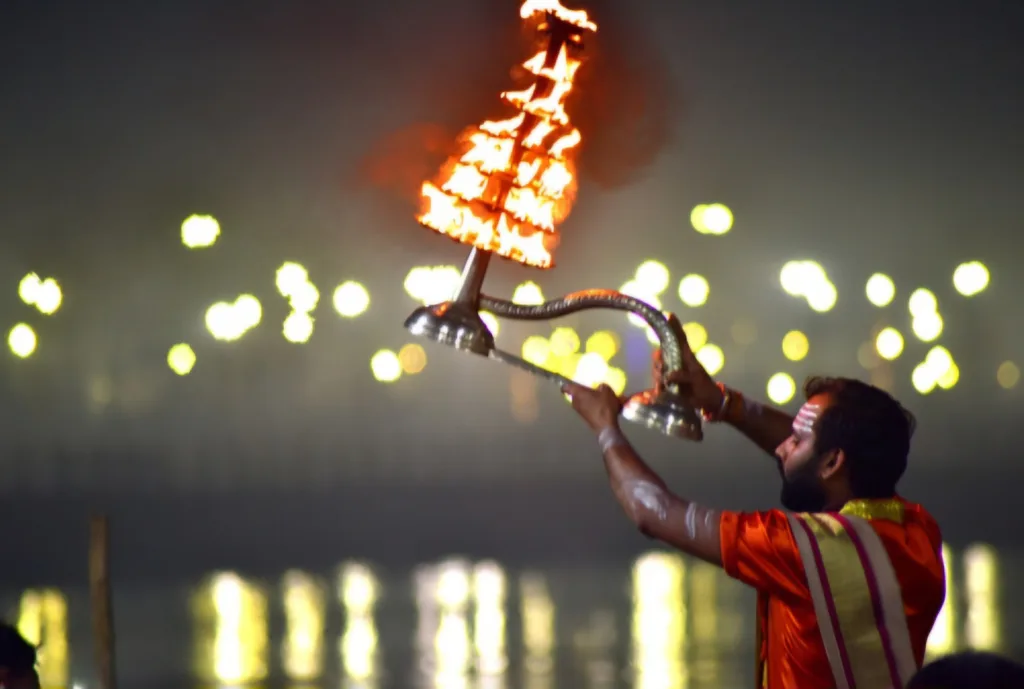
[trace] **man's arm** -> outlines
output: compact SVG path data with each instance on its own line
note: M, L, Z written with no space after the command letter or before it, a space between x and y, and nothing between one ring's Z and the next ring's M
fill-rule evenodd
M720 514L697 503L672 494L664 482L638 455L616 426L611 426L600 432L599 439L603 453L605 466L613 493L624 510L640 531L649 537L659 540L713 564L722 565L720 534Z
M773 457L777 448L792 434L793 417L779 409L748 400L740 393L727 388L723 402L723 413L720 420L736 428L759 447Z

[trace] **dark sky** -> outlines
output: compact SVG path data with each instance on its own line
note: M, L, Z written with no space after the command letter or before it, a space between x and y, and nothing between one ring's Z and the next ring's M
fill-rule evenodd
M308 454L330 453L335 432L373 458L408 453L410 447L486 447L489 432L510 434L505 375L441 350L430 350L438 368L404 391L374 385L364 362L377 347L402 345L401 321L413 305L400 289L405 272L417 263L461 263L464 251L417 227L405 197L409 169L433 171L428 132L450 132L496 114L497 92L510 85L509 68L524 58L513 0L355 3L305 1L84 3L6 1L0 7L0 271L3 321L32 320L46 346L32 362L3 359L5 442L11 453L98 453L101 448L188 455L267 447L267 435L312 444ZM992 382L999 361L1024 358L1020 305L1024 168L1024 5L1014 0L813 2L604 0L589 7L601 27L574 112L585 134L580 195L552 273L496 267L487 290L502 294L521 279L538 279L550 295L590 286L618 287L644 258L659 257L678 275L690 270L708 274L717 298L708 320L724 330L735 318L755 319L765 340L733 357L732 382L757 389L779 360L777 337L799 326L823 344L796 376L822 368L857 371L854 354L879 317L862 299L864 279L878 269L894 275L903 296L921 284L937 291L948 319L945 342L961 359L962 385L942 398L917 399L908 383L912 360L900 365L898 392L922 415L925 448L940 449L965 433L945 421L960 418L997 453L1021 394L1007 395ZM369 285L375 310L345 330L332 319L303 351L282 342L276 327L286 308L273 291L273 269L288 258L302 261L326 284L352 277ZM206 304L249 290L264 298L266 332L229 355L203 338L202 314ZM823 261L840 290L840 307L827 318L815 316L778 290L778 269L792 257ZM45 324L16 301L16 282L30 269L62 279L65 309ZM139 389L140 409L114 409L100 419L85 409L83 389L100 373ZM193 211L216 214L225 230L220 245L205 253L187 253L179 245L178 226ZM971 257L986 260L993 273L991 292L973 302L955 299L949 279L954 265ZM732 234L708 241L687 227L693 204L727 202L738 218ZM180 381L165 371L167 346L192 340L211 364ZM544 438L560 437L569 419L555 401L545 407ZM394 176L370 181L367 171L383 162ZM450 406L425 404L440 389L453 396ZM413 427L406 439L394 437L395 416Z

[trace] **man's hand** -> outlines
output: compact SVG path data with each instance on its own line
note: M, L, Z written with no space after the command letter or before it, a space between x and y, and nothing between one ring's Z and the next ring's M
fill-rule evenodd
M685 403L695 408L715 412L719 410L723 402L723 394L716 383L696 357L684 336L680 342L682 349L682 369L672 372L665 372L660 349L654 351L652 370L656 388L660 390L665 384L674 384L678 386L681 397ZM677 319L672 314L669 319ZM682 330L681 325L677 329Z
M573 408L584 420L593 432L598 433L606 428L613 427L617 425L622 406L622 402L611 388L607 385L603 384L595 389L573 383L562 386L562 392L569 396Z

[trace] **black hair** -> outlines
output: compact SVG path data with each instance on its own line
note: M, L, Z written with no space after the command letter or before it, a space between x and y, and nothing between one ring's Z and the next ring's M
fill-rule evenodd
M827 395L831 401L818 419L815 429L815 451L819 453L842 449L845 454L849 479L853 495L858 498L880 498L891 497L907 467L910 443L916 424L914 416L889 394L879 388L855 379L836 377L811 377L805 383L804 392L807 399L819 395Z
M942 657L928 664L916 673L907 686L907 689L1019 689L1024 686L1024 665L995 654L975 651L968 651Z
M0 622L0 667L7 669L10 674L17 676L34 670L36 663L37 649L23 637L15 626L4 622Z

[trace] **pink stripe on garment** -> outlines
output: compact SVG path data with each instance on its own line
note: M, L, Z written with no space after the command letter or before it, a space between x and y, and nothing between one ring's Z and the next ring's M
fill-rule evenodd
M899 674L891 639L890 633L885 621L882 605L882 600L877 577L864 545L855 529L846 517L838 513L834 513L830 515L842 525L858 553L867 581L877 628L882 642L883 649L889 669L893 688L898 689L903 686Z
M800 515L793 515L806 533L812 549L818 578L821 583L833 633L838 644L842 667L848 686L852 689L856 686L849 657L839 624L838 616L828 580L822 556L815 536L810 527ZM812 572L807 572L808 577L812 576Z

